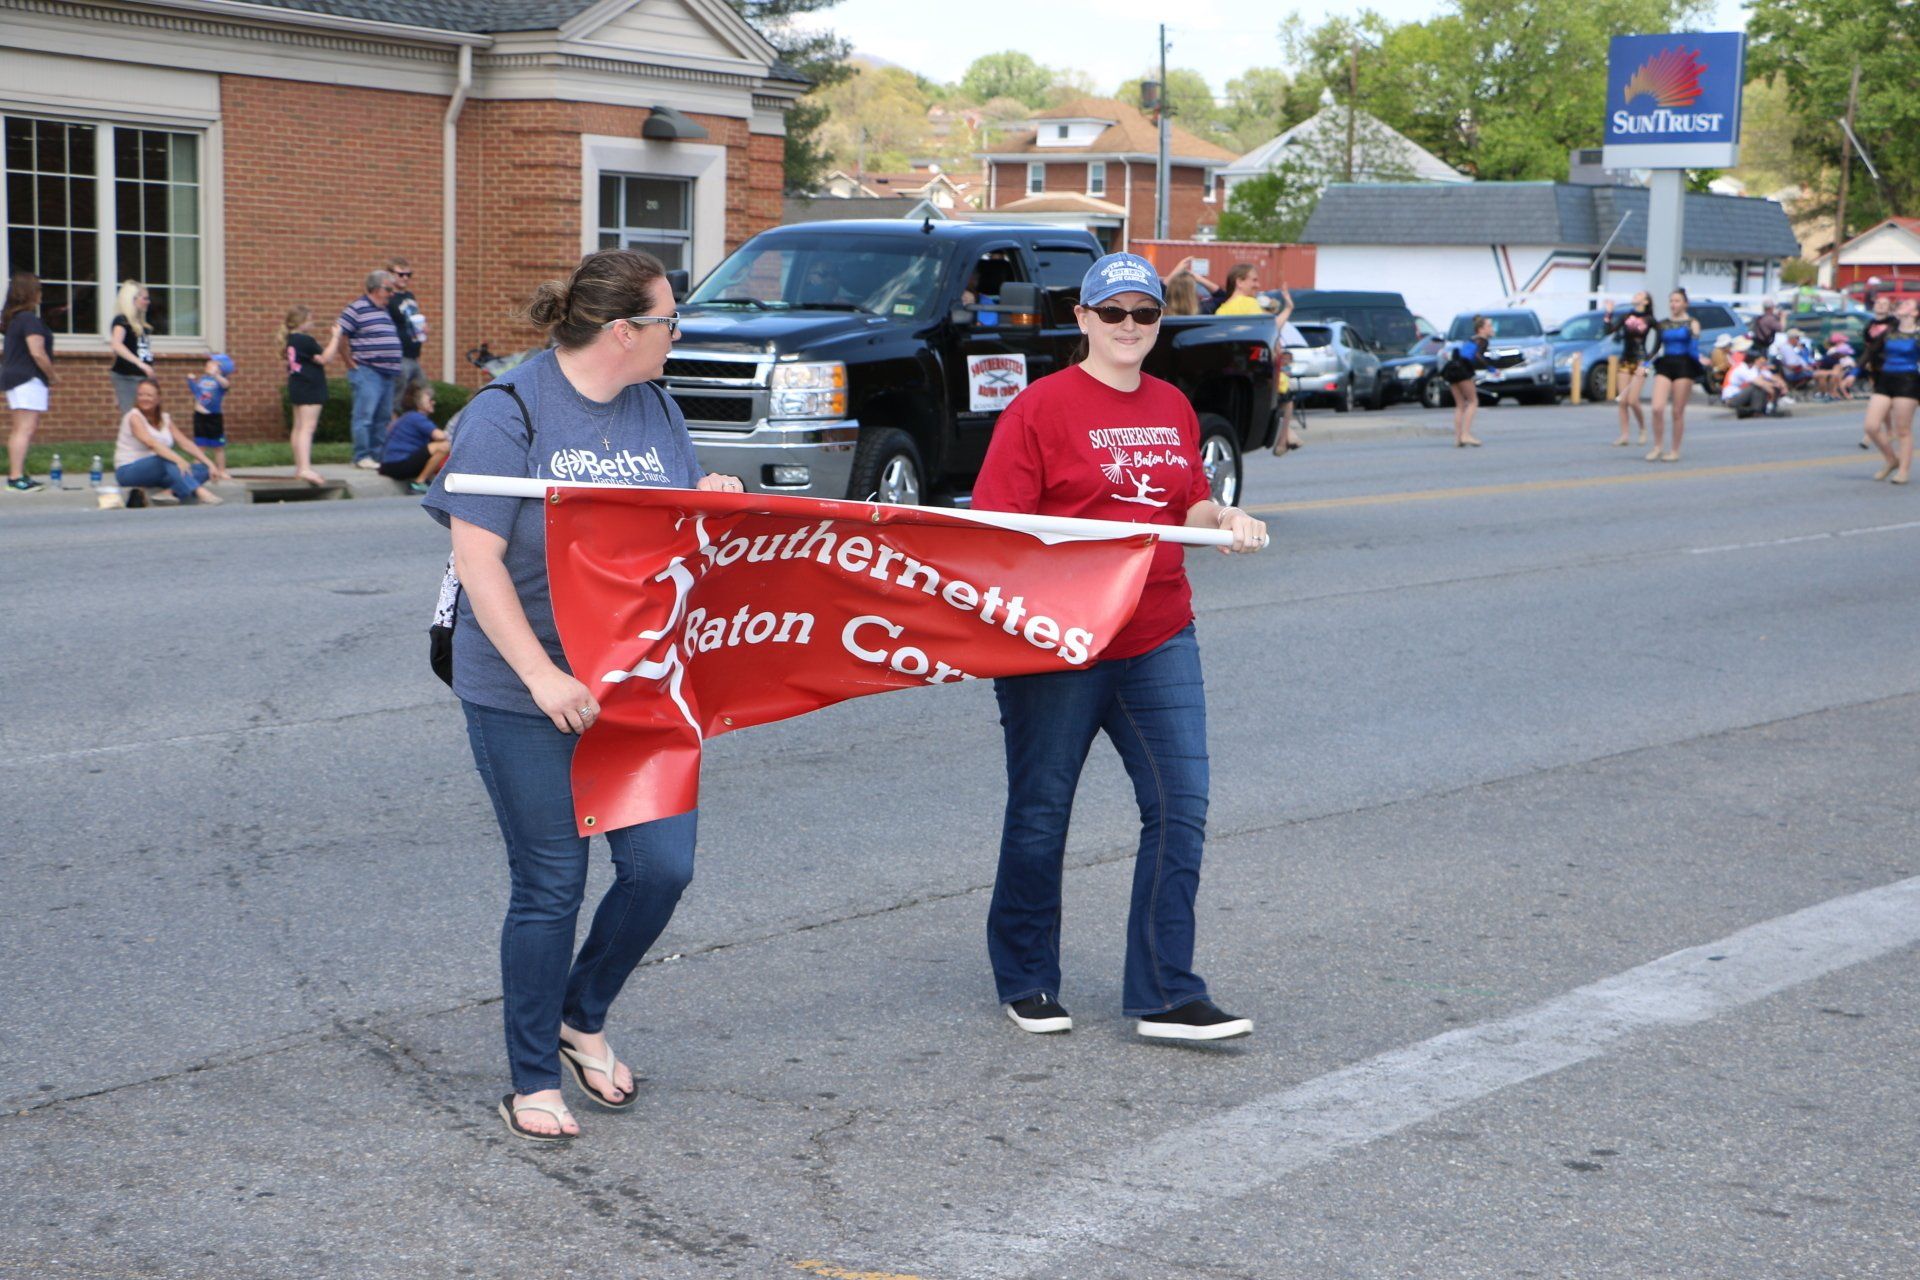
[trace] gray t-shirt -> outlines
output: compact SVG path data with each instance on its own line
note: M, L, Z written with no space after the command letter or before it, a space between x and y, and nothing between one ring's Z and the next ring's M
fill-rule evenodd
M551 608L544 543L545 514L541 500L447 493L443 476L458 473L582 481L634 487L693 487L703 474L678 406L657 388L647 384L630 386L605 405L590 400L572 386L549 349L496 380L513 386L525 402L534 427L532 447L514 399L504 392L478 393L461 415L454 431L449 461L422 503L443 526L455 517L499 535L508 542L504 560L531 628L556 664L567 669ZM464 700L489 707L537 715L541 714L521 680L484 635L465 591L461 592L453 644L454 693Z

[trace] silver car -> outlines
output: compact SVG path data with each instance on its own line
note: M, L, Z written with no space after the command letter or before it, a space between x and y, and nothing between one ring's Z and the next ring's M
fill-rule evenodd
M1373 410L1383 408L1385 389L1379 356L1364 344L1357 333L1344 321L1331 319L1289 325L1285 345L1291 359L1288 370L1297 404L1331 403L1336 412L1346 413L1358 402Z

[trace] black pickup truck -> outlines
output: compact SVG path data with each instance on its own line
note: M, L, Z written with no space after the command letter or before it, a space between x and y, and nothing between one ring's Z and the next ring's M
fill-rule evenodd
M704 467L740 476L751 490L904 503L965 499L983 461L999 410L1030 381L1066 366L1081 338L1072 312L1081 278L1102 249L1087 232L1000 223L938 223L903 220L806 224L771 229L742 244L683 301L681 335L665 368L665 387L682 408ZM1242 452L1271 445L1275 432L1271 318L1167 317L1145 369L1179 387L1194 404L1202 427L1201 457L1221 502L1238 500Z

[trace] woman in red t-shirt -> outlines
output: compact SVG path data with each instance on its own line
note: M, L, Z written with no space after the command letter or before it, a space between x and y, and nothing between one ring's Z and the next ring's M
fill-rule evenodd
M1009 788L998 871L988 920L988 946L1000 998L1014 1023L1031 1032L1069 1031L1072 1020L1058 998L1063 859L1073 797L1093 737L1104 729L1134 782L1142 820L1127 935L1122 1009L1144 1037L1205 1041L1249 1034L1252 1020L1220 1011L1193 968L1194 918L1208 797L1204 693L1182 546L1161 542L1132 620L1094 662L1081 669L995 680L1007 753ZM975 509L1225 529L1233 534L1232 552L1254 551L1265 541L1265 526L1240 510L1215 504L1198 452L1199 428L1192 406L1176 388L1140 370L1155 341L1165 297L1152 264L1131 254L1112 254L1096 262L1084 277L1076 317L1086 340L1084 361L1033 383L1002 412L972 498Z

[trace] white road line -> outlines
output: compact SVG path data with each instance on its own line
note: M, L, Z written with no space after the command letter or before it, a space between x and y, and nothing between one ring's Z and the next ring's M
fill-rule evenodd
M1151 1228L1155 1222L1256 1192L1310 1166L1503 1090L1599 1056L1628 1036L1644 1031L1690 1026L1833 972L1920 942L1920 877L1913 877L1763 922L1706 945L1683 950L1568 993L1534 1009L1395 1050L1163 1134L1120 1163L1084 1169L1010 1205L1005 1216L950 1233L934 1243L924 1272L944 1280L1001 1280L1054 1274L1077 1253Z
M1920 520L1894 524L1848 529L1735 544L1686 548L1688 554L1701 555L1780 546L1816 541L1859 536L1920 528Z

